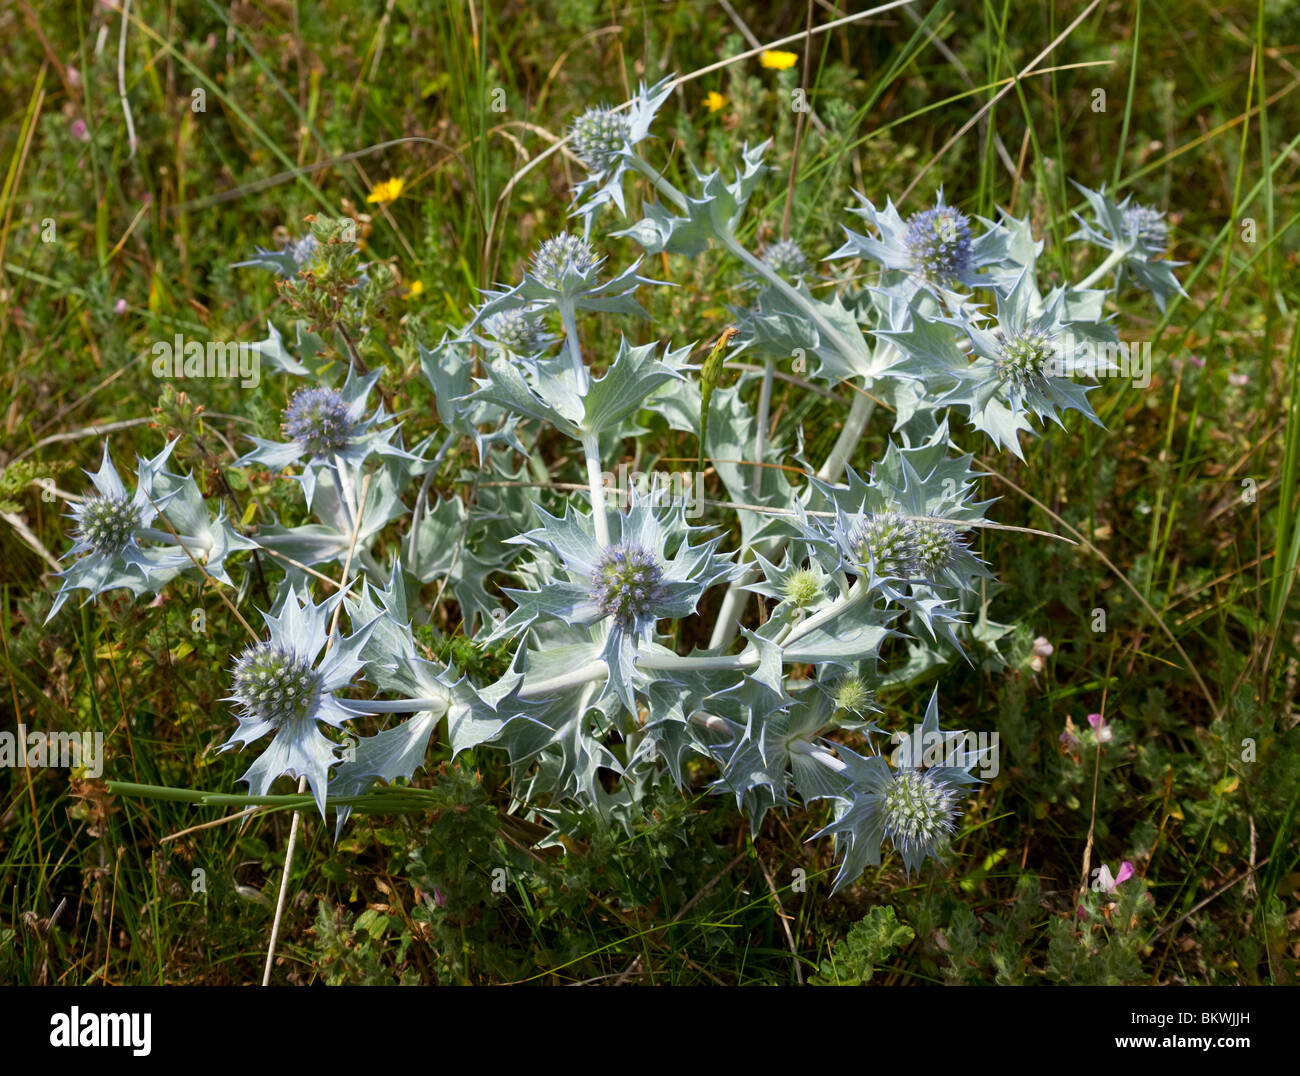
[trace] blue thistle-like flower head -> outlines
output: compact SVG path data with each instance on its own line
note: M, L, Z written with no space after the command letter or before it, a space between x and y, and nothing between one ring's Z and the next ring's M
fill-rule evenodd
M286 437L297 444L304 454L311 456L328 455L346 450L357 430L348 404L337 390L323 387L309 388L305 387L298 390L283 413L282 430Z
M1076 184L1091 208L1094 220L1090 222L1076 214L1082 228L1069 238L1086 241L1122 256L1114 270L1115 287L1119 287L1125 273L1131 273L1138 284L1150 291L1162 312L1168 299L1185 293L1172 270L1183 263L1163 259L1169 243L1169 228L1163 213L1131 202L1132 195L1117 203L1106 195L1104 189L1094 191Z
M902 859L905 870L909 876L928 858L937 856L954 830L963 789L981 780L972 771L987 762L986 751L969 750L966 732L943 732L938 726L937 689L927 707L920 738L926 753L940 760L940 764L920 766L923 753L915 750L910 736L905 737L897 755L896 767L880 754L859 755L838 743L835 749L845 765L840 775L848 785L837 797L836 819L815 836L830 833L845 855L834 885L834 892L858 877L867 865L880 865L883 842L888 839Z
M320 702L320 677L306 660L290 649L264 641L246 650L237 661L234 674L234 697L256 719L276 727L305 718Z
M734 562L716 552L719 535L692 546L690 536L698 530L685 523L684 506L661 507L662 493L644 496L632 489L626 512L607 512L609 542L596 539L592 517L571 512L558 519L537 508L543 526L510 541L535 547L540 553L536 574L543 582L539 590L505 590L517 606L487 639L511 638L532 627L539 619L558 620L574 626L593 625L593 655L608 663L608 685L631 711L637 649L652 642L656 621L692 615L708 587L734 577Z
M485 319L483 329L510 352L524 356L533 354L541 348L546 338L545 330L538 318L525 308L519 307L502 311Z
M656 555L636 544L622 542L607 549L597 562L592 574L592 599L601 613L612 616L615 625L625 631L635 631L643 621L659 619L656 612L668 596L668 590L663 581L663 566Z
M917 863L935 854L938 846L954 829L956 792L952 786L946 784L931 771L907 769L897 774L881 795L881 814L885 836L891 841L907 864Z
M670 76L648 88L643 83L630 103L618 109L601 106L589 108L574 121L570 128L570 140L575 154L591 174L575 186L575 204L586 198L586 203L574 210L574 215L584 217L584 232L588 235L595 215L607 204L614 204L620 212L626 212L621 183L637 144L647 137L656 111L670 93L674 80Z
M249 260L233 263L231 267L253 266L272 270L278 275L285 278L292 278L311 263L318 253L318 242L310 232L297 239L289 237L277 238L277 250L266 250L259 246L255 246L255 256Z
M318 723L338 728L359 714L334 694L347 687L365 663L362 654L375 625L374 620L344 638L326 627L344 591L318 605L300 601L291 588L284 590L279 616L263 613L270 638L252 645L237 658L233 672L233 695L227 700L239 704L238 729L220 750L231 750L271 734L270 743L241 779L248 784L252 794L265 796L278 776L305 777L323 817L330 769L340 761L336 744L320 731Z
M1094 422L1098 420L1086 397L1090 387L1072 380L1077 373L1094 373L1082 361L1095 354L1095 347L1115 335L1108 324L1069 320L1066 289L1058 288L1040 297L1031 269L1025 267L1011 285L998 293L996 324L987 324L984 316L966 315L931 321L918 317L909 331L890 335L909 356L937 360L932 381L937 404L966 410L971 424L983 431L998 445L1023 458L1018 436L1020 431L1032 432L1031 415L1061 423L1064 410L1078 410ZM961 348L953 329L969 338L970 350Z
M308 233L296 240L291 240L286 244L285 251L299 268L306 266L316 254L317 242L313 234Z
M638 285L656 282L637 275L640 259L613 277L601 281L599 271L606 261L583 236L564 232L544 240L535 250L519 284L485 291L486 301L479 307L469 328L487 325L490 320L505 312L523 310L535 318L551 310L593 310L648 316L632 295Z
M570 134L574 152L591 173L601 173L610 168L629 141L631 130L629 119L624 115L604 106L597 106L588 109L572 123Z
M1052 335L1043 329L1030 324L1021 328L1009 327L1004 337L998 345L994 362L1000 381L1013 383L1015 387L1022 389L1039 383L1054 370L1059 348Z
M857 565L870 570L878 577L904 577L911 574L916 556L914 537L909 521L897 513L885 511L865 516L853 528L849 535L848 544Z
M909 520L908 530L914 562L917 568L928 580L937 581L941 580L966 549L959 533L951 524L935 519Z
M798 244L791 239L784 239L767 246L763 256L763 261L778 274L784 277L798 278L809 271L811 263Z
M77 539L95 554L110 557L120 553L131 539L140 525L140 515L136 507L123 495L105 494L86 498L82 503L74 508L74 516L78 522Z
M130 495L116 470L106 441L100 470L88 473L96 490L74 506L70 515L77 523L69 555L75 558L59 576L62 583L46 621L54 617L73 590L88 590L86 601L106 591L123 587L135 595L158 589L181 571L172 551L141 545L139 532L148 526L175 491L161 491L155 486L176 443L172 440L154 459L137 459L137 490Z
M1151 254L1163 254L1168 245L1169 230L1163 213L1142 205L1132 205L1124 210L1123 223L1126 233L1133 237L1138 245Z
M971 270L972 250L969 218L952 206L942 204L913 215L907 221L904 242L916 273L928 281L947 287L966 277Z
M580 236L564 232L543 242L532 257L532 275L548 287L558 291L564 290L566 280L573 275L586 279L599 265L603 259L598 257L588 242Z
M870 258L886 269L908 274L905 281L886 281L891 287L896 283L904 303L919 287L943 295L961 285L972 287L996 283L990 273L1008 257L1014 235L1007 227L977 218L987 229L977 237L972 235L972 219L944 201L940 190L935 206L903 219L891 200L879 211L861 194L862 207L849 210L867 221L879 234L879 239L845 229L847 242L830 257Z
M276 472L306 459L306 464L295 478L303 487L309 509L314 505L318 473L322 468L343 466L357 472L374 455L406 462L419 458L392 441L400 432L400 425L382 425L389 417L381 403L371 415L366 414L367 399L380 375L377 371L360 378L351 371L338 389L321 386L304 387L297 391L282 414L281 430L287 441L280 442L250 437L256 447L236 461L236 465L261 464Z

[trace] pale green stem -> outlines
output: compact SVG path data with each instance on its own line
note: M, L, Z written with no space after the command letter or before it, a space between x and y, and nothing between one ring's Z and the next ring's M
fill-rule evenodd
M830 754L827 750L821 747L800 739L793 739L788 744L788 748L791 753L799 753L813 759L837 773L842 773L848 768L846 763Z
M860 580L855 582L846 594L836 599L832 604L793 628L784 641L784 646L788 646L811 632L844 613L865 598L867 591Z
M844 425L833 449L818 473L818 477L824 481L833 481L838 476L860 439L876 405L871 398L861 393L856 393ZM724 649L735 639L740 621L749 598L749 592L742 588L757 577L757 570L751 566L743 577L731 584L725 595L716 620L709 644L709 649ZM760 550L769 561L778 557L785 547L785 539L776 539Z
M361 507L356 504L356 494L346 464L336 453L331 460L331 466L336 482L336 491L340 503L344 511L348 532L355 530L357 525L357 517Z
M634 154L629 159L631 164L648 179L662 195L684 213L689 212L689 203L685 196L669 181L652 166Z
M733 236L724 234L717 237L724 247L807 315L816 327L820 336L830 342L844 357L847 363L851 363L856 350L837 328L827 320L813 302L788 283L766 264L743 247Z
M695 711L690 716L689 721L701 727L720 734L729 735L731 730L722 718L700 711Z
M576 322L575 312L571 302L565 302L560 305L561 318L565 333L567 345L574 371L579 395L585 395L589 382L589 374L582 355Z
M605 493L596 435L585 435L582 439L587 471L596 541L603 549L609 547L611 542L605 502Z
M1081 282L1073 286L1072 290L1087 290L1102 279L1130 253L1126 248L1118 248L1113 250L1099 266Z
M349 699L344 701L348 708L361 712L375 714L417 712L429 711L434 712L445 711L449 700L445 697L427 697L412 699L384 700L361 700Z
M637 664L641 669L662 671L743 670L756 667L759 661L757 652L749 650L739 655L705 656L681 656L673 654L639 654ZM608 675L608 668L603 660L597 659L568 672L542 681L526 682L518 689L517 698L532 699L554 695Z
M150 527L136 529L135 534L136 538L167 544L178 544L186 546L192 550L197 549L206 550L211 548L210 540L182 534L174 535L167 531Z
M731 234L715 234L715 238L731 253L807 315L823 338L829 341L850 362L856 351L837 328L826 320L815 304L789 284L767 265L748 251ZM874 409L874 401L863 393L856 393L848 416L832 451L818 474L824 480L831 481L837 478L861 437ZM755 577L752 568L743 578L732 583L725 596L710 641L710 649L717 649L728 645L734 640L748 597L748 592L740 588ZM689 203L685 196L652 166L634 155L629 162L651 182L659 193L683 212L689 212ZM763 552L770 559L784 549L784 542L776 541ZM761 420L759 437L765 436L766 422Z
M775 365L775 358L767 357L764 362L764 373L761 387L754 447L754 468L751 480L751 490L756 499L760 496L768 430Z

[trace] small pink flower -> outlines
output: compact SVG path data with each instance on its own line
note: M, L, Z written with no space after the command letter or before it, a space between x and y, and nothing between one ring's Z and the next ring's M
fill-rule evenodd
M1045 637L1039 636L1033 641L1032 650L1032 655L1029 660L1029 666L1035 673L1043 671L1045 665L1045 659L1054 652L1054 647Z
M1200 368L1204 368L1206 365L1206 360L1198 356L1192 355L1188 357L1190 362Z
M90 136L87 125L83 119L78 118L71 123L70 132L73 138L82 142L89 142Z
M1228 383L1235 387L1243 387L1249 382L1249 375L1238 373L1230 373L1228 376Z
M119 316L126 315L128 307L125 299L119 298L114 305L114 311Z
M76 88L81 85L81 76L79 71L74 65L67 65L66 71L68 82L71 87Z
M1094 731L1098 743L1109 743L1113 738L1113 731L1100 713L1088 714L1087 720Z
M1134 872L1133 864L1128 861L1123 861L1120 866L1118 876L1113 876L1107 866L1103 863L1096 871L1096 884L1094 888L1109 895L1113 895L1121 884L1133 876Z
M1077 759L1077 753L1081 745L1075 734L1075 728L1072 718L1067 715L1063 729L1058 738L1064 751Z

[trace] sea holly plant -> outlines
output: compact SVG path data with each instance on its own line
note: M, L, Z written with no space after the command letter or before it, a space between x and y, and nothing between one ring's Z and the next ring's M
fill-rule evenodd
M263 383L280 415L235 462L262 511L246 529L211 511L194 482L164 470L175 444L139 464L131 494L106 450L92 493L75 505L76 537L51 616L73 591L155 593L182 575L235 589L238 602L255 600L235 576L245 553L260 550L279 589L231 674L232 734L222 747L254 756L243 778L253 796L266 796L281 777L298 778L341 831L352 811L407 809L420 800L393 798L435 757L499 749L509 762L518 809L549 828L555 845L589 822L631 828L654 786L707 787L758 832L771 811L808 804L838 854L835 891L892 857L909 876L949 853L969 797L997 772L996 759L941 723L944 670L958 663L1003 664L1012 628L998 622L991 535L973 447L1023 454L1038 421L1098 420L1088 398L1120 338L1112 304L1126 275L1163 303L1178 291L1162 214L1085 189L1083 241L1097 248L1099 264L1081 280L1044 288L1037 267L1044 245L1025 220L976 218L942 195L905 213L889 198L859 196L841 246L824 254L788 235L751 252L745 214L769 171L770 142L741 147L733 161L706 172L688 160L689 185L680 189L652 162L654 119L674 81L642 88L626 107L597 106L572 120L568 145L586 171L569 210L519 270L416 356L434 407L401 412L381 369L362 364L385 275L362 264L346 221L315 219L305 239L240 264L273 271L297 321L255 345L276 373ZM737 285L698 304L730 310L730 329L711 341L666 339L646 317L647 289L671 286L614 257L609 238L632 239L670 276L678 257L718 259L718 277ZM686 440L713 471L708 497L685 498L670 483L613 493L605 483L629 443L643 446L650 415ZM801 428L772 435L772 383L784 363L821 393L852 400L830 452L811 460ZM471 653L506 652L497 677L434 658L416 634L434 623L459 625ZM924 750L889 753L918 682L935 680L917 731ZM850 467L879 399L894 413L876 460ZM722 374L740 352L757 359L758 394ZM270 493L287 480L298 487L288 500ZM853 280L832 270L851 259Z
M75 541L69 551L71 562L60 574L61 585L46 621L53 618L73 591L85 590L87 601L108 590L127 589L132 595L157 594L178 575L204 572L222 583L232 584L225 567L225 558L233 552L255 548L256 544L233 531L221 507L214 518L208 512L192 476L181 477L164 470L177 442L170 440L153 459L138 459L135 493L128 493L105 444L100 470L89 474L94 489L73 505L72 516L76 523ZM165 505L168 528L155 526Z

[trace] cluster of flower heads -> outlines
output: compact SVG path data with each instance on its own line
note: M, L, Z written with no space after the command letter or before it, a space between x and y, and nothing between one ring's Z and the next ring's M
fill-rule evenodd
M576 187L573 213L585 227L543 240L514 285L488 291L469 324L420 357L446 434L437 458L404 447L398 417L368 403L379 374L327 378L307 366L326 346L299 326L305 362L288 358L276 330L261 346L281 371L306 380L284 397L279 441L258 439L236 465L294 472L317 524L261 526L254 541L208 513L194 481L164 470L173 445L137 465L137 490L129 494L106 452L92 493L73 508L77 538L51 617L72 590L147 592L196 567L227 584L226 556L261 545L289 563L260 638L238 656L231 674L238 726L224 750L267 741L242 779L259 795L283 775L305 779L317 804L414 775L439 720L453 752L488 743L505 750L536 813L562 825L572 803L627 824L649 783L666 774L682 786L691 754L712 760L715 793L732 795L756 832L767 810L800 798L831 800L830 834L842 854L837 890L894 847L908 873L943 852L983 758L938 725L937 691L927 707L922 733L950 748L939 762L851 751L829 736L840 729L875 735L881 645L906 637L915 675L963 655L985 568L968 536L984 517L970 455L952 457L947 412L964 412L970 424L1016 454L1029 415L1056 420L1070 408L1096 420L1071 360L1076 344L1114 341L1099 284L1130 276L1163 302L1181 290L1164 255L1171 239L1162 213L1084 190L1093 217L1077 236L1108 253L1092 278L1043 293L1036 283L1040 244L1023 221L975 219L943 200L903 217L891 201L850 210L869 225L829 256L874 261L880 278L862 297L813 298L805 281L815 262L790 238L751 255L739 245L738 222L764 172L768 144L744 148L734 179L695 170L695 188L679 192L639 154L674 80L664 79L621 108L593 107L574 119L567 144L589 175ZM766 447L769 419L729 386L703 394L688 349L619 343L590 355L576 321L581 312L640 315L638 263L602 280L605 259L589 236L603 209L626 211L622 186L632 175L654 185L642 219L616 234L633 237L650 253L698 255L713 245L738 256L761 290L736 316L744 345L772 364L804 348L820 362L812 377L863 382L895 406L895 437L869 477L811 478L800 493L782 473L786 446ZM647 409L701 441L735 509L746 557L723 552L724 532L690 524L683 504L633 493L625 510L604 504L600 450L643 432L636 419ZM476 685L416 651L406 590L436 580L458 604L477 643L516 643L510 668L496 683ZM553 516L531 492L518 427L544 424L579 443L587 466L588 504ZM758 592L774 603L754 629L718 622L708 648L680 654L680 622L697 614L712 587ZM482 470L503 480L481 484L476 505L430 495L431 471L458 438L473 439ZM311 235L252 260L310 289L318 242ZM346 552L364 576L313 603L308 572ZM344 750L341 729L360 714L411 714ZM386 558L385 525L411 513L401 560ZM1000 628L981 613L982 644L994 648ZM565 341L561 355L547 355L556 322ZM358 699L366 683L398 699ZM421 475L414 513L402 498ZM519 588L488 581L512 573Z
M938 579L966 547L955 527L943 520L924 519L920 520L907 519L895 512L885 511L868 515L854 525L848 539L856 564L878 576L890 576L906 578Z

